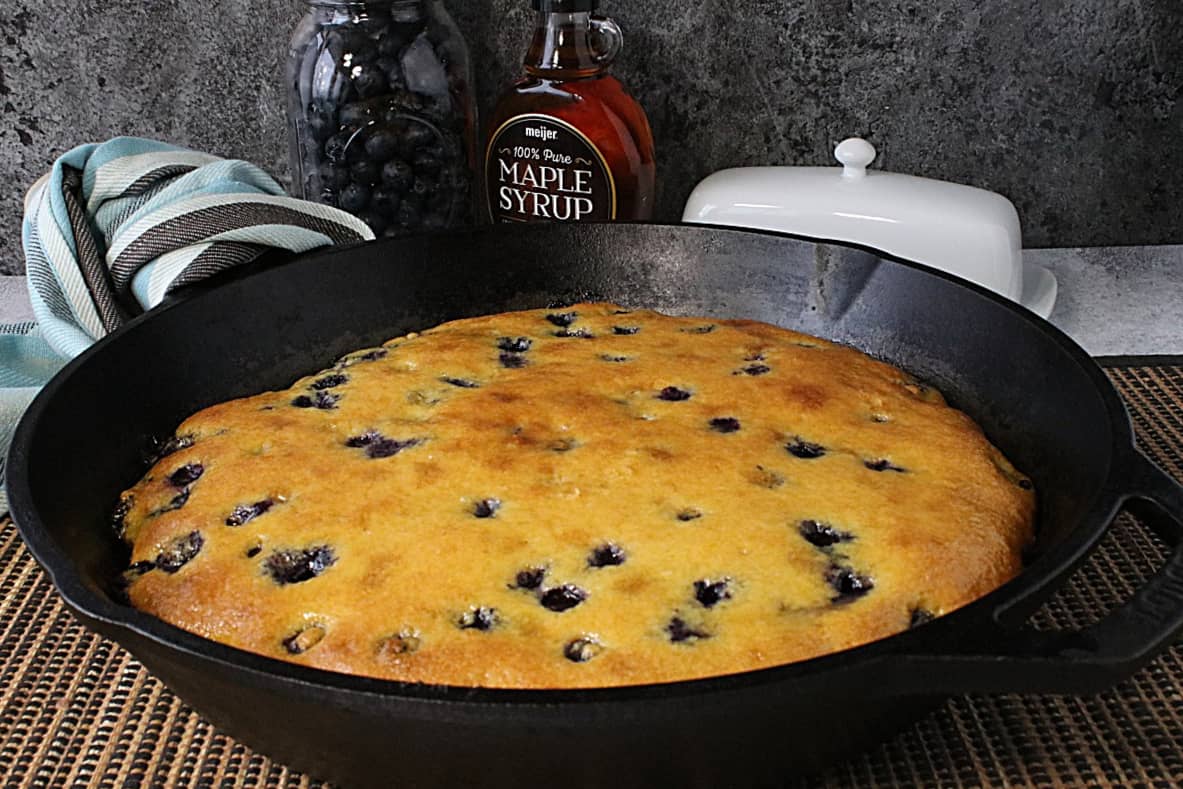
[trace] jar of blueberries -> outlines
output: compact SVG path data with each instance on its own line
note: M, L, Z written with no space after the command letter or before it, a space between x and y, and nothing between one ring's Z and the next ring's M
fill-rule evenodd
M378 236L396 236L419 230L436 230L471 225L474 214L473 179L477 122L474 90L466 43L440 0L306 0L310 8L293 36L289 62L291 153L294 195L340 208L362 218Z

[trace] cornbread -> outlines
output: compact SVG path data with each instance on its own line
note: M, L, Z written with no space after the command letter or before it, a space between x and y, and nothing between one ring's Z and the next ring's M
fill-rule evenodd
M969 418L902 371L843 346L753 321L677 318L605 303L460 320L356 353L291 388L216 405L184 421L145 477L122 496L114 521L133 552L124 580L131 604L191 632L252 652L329 670L430 684L516 688L574 688L656 683L740 672L818 656L899 633L969 603L1018 574L1022 549L1032 540L1035 492Z

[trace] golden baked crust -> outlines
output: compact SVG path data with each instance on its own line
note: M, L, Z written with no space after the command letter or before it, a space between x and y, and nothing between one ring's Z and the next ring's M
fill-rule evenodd
M965 414L946 406L938 392L853 349L753 321L675 318L601 303L462 320L347 356L332 370L300 380L292 389L219 404L188 419L148 475L125 495L116 520L133 549L127 589L132 604L189 631L257 653L331 670L424 683L490 687L565 688L642 684L726 674L795 661L863 644L960 607L1014 577L1031 536L1035 497L1030 486Z

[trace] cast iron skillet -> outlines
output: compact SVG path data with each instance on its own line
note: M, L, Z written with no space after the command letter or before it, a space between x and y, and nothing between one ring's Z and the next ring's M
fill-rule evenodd
M1128 416L1109 381L1080 348L1049 324L993 295L867 250L770 234L697 227L587 225L501 228L339 249L238 276L152 312L86 352L47 386L20 424L7 462L12 513L27 544L82 622L123 645L188 702L229 734L300 769L344 784L385 786L658 785L708 786L780 784L887 736L949 694L976 692L1084 693L1099 690L1132 673L1183 630L1183 490L1134 448ZM147 438L168 435L184 417L214 402L288 384L349 351L449 319L595 298L679 313L759 319L847 342L931 381L980 422L1003 451L1035 480L1040 502L1038 541L1022 576L978 602L921 628L863 647L797 664L703 681L589 691L501 691L404 685L306 669L208 642L116 603L112 581L127 555L105 522L118 493L140 476ZM1098 541L1120 508L1129 506L1175 547L1168 563L1126 604L1086 631L1042 633L1021 626Z

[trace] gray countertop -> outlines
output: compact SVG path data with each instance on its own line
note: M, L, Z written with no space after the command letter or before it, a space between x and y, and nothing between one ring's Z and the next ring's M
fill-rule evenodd
M1032 250L1025 252L1025 260L1051 270L1059 281L1059 296L1050 320L1094 356L1145 355L1183 355L1183 245L1175 246ZM0 322L11 323L33 319L24 277L0 277Z

